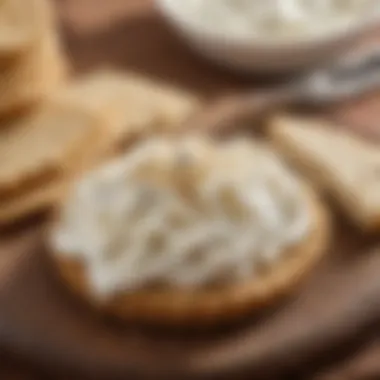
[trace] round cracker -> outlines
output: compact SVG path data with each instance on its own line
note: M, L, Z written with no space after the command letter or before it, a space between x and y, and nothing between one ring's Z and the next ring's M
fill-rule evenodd
M101 302L94 296L87 281L86 269L83 263L58 253L52 254L53 259L63 280L73 292L105 314L111 315L123 320L136 321L173 325L208 325L228 321L244 315L254 310L270 304L280 297L290 293L311 270L326 251L329 240L330 230L330 220L327 210L314 192L309 190L309 206L313 221L309 235L298 245L288 248L283 257L277 264L249 282L231 284L221 287L189 291L177 289L145 290L116 295L114 298Z

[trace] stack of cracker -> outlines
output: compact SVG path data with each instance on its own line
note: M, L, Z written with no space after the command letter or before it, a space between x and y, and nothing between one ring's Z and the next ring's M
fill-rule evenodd
M29 215L60 203L73 183L83 172L117 153L132 141L153 134L172 134L180 131L180 126L198 107L200 103L197 98L190 94L130 73L121 73L100 70L73 81L68 81L28 112L6 120L0 124L0 195L0 224L7 224Z
M54 13L48 0L0 0L0 163L0 225L12 223L33 213L59 204L76 179L85 171L117 153L130 142L151 133L174 133L182 122L193 113L200 103L194 96L171 87L142 77L132 73L120 73L110 70L100 70L75 80L68 80L65 74L67 68L55 26Z
M0 118L16 113L29 107L38 102L60 83L66 71L66 67L55 30L54 14L49 0L0 0Z

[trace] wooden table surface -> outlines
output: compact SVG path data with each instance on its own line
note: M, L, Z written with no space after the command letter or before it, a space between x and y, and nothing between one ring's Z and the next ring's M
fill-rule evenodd
M95 67L107 65L135 70L154 77L164 79L175 84L198 92L209 97L222 96L240 89L260 85L258 79L254 82L216 68L193 55L161 20L153 10L152 0L55 0L62 24L63 40L71 57L76 74ZM373 339L366 339L357 346L357 350L328 365L329 370L320 379L343 379L360 380L372 375L376 378L380 378L380 349L374 332ZM380 95L374 94L354 104L346 105L335 112L339 117L355 127L376 129L380 115ZM16 352L11 352L4 346L0 353L0 379L59 379L58 375L45 375L31 363L27 363L26 358L20 359ZM376 41L377 35L372 38Z

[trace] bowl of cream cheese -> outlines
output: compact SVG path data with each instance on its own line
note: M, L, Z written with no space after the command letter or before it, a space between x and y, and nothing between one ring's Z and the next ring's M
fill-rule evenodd
M189 44L195 50L218 64L244 72L259 73L288 73L311 68L324 64L354 47L356 42L378 26L380 21L380 0L156 0L159 11Z

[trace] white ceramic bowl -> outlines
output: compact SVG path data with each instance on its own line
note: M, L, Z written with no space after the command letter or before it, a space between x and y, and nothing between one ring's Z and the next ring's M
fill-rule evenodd
M156 0L157 7L160 12L188 43L191 47L205 57L223 66L246 73L285 74L308 69L327 63L352 48L359 40L379 26L380 17L376 17L366 22L361 22L347 30L339 32L333 32L322 38L312 38L290 43L286 42L274 44L261 41L236 39L216 32L214 33L201 31L182 10L179 5L183 0Z

